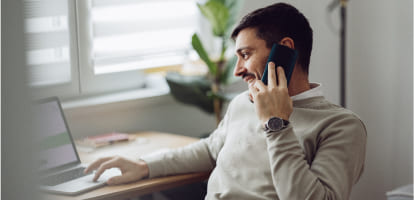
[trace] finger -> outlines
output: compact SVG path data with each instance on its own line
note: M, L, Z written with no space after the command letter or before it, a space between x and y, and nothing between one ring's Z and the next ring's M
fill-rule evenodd
M105 170L108 169L115 167L117 163L115 159L111 159L111 160L105 162L100 165L100 166L95 173L95 175L93 179L93 181L97 181L98 179Z
M123 182L123 178L124 180L123 175L119 175L121 176L117 176L111 177L111 178L107 180L107 184L109 185L113 185L125 183Z
M107 161L113 158L109 157L105 157L107 158L101 158L95 161L88 166L84 171L84 173L87 173L93 170L94 170L99 167L102 163Z
M251 85L253 86L249 86L249 92L253 99L255 99L256 96L258 92L256 88L254 87L256 86Z
M107 184L109 185L113 185L126 183L134 181L136 178L138 181L138 177L128 176L123 174L123 175L111 177L112 178L108 179Z
M287 88L287 82L283 67L278 66L280 67L277 68L278 72L278 86L280 87Z
M275 64L273 62L269 62L268 67L268 86L271 88L275 88L276 86L276 81Z
M255 80L254 86L258 91L262 91L266 90L266 86L261 80L257 80L256 82Z

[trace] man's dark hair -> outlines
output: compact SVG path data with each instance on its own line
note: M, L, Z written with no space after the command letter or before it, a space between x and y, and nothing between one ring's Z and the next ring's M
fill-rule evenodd
M300 64L304 72L308 73L311 52L312 48L313 32L308 21L303 14L298 11L295 7L285 3L277 3L267 7L256 10L243 17L239 24L233 31L231 37L235 40L240 31L247 28L255 28L257 37L264 40L265 40L267 48L272 48L273 43L277 43L285 37L289 37L293 39L296 51L298 49L298 64Z

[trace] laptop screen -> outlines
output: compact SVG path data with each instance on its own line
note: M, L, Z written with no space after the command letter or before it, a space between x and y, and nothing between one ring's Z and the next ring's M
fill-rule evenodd
M45 170L63 166L71 163L78 162L78 158L77 153L72 143L72 139L59 103L58 98L53 98L37 105L35 111L36 113L35 122L37 129L36 129L38 149L39 170Z

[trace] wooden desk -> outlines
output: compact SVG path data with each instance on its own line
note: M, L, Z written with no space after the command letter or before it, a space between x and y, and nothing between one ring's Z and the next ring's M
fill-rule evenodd
M44 199L63 200L86 199L90 200L94 199L121 199L134 197L191 183L198 182L205 180L209 177L210 172L203 172L201 173L195 173L148 179L143 180L128 184L112 186L105 186L77 196L70 196L47 194L44 195ZM79 151L80 158L83 163L89 163L101 157L112 156L118 155L132 159L136 159L143 155L159 150L167 148L174 148L181 147L199 140L200 139L183 136L156 132L142 132L140 133L132 134L134 140L123 143L119 143L104 147L99 148L89 153L85 152Z

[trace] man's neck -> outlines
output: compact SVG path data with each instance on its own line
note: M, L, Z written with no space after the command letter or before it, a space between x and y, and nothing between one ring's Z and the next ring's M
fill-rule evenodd
M290 96L294 96L301 93L311 89L308 79L307 75L301 74L301 75L294 77L292 75L292 80L290 81L288 89L289 95Z

